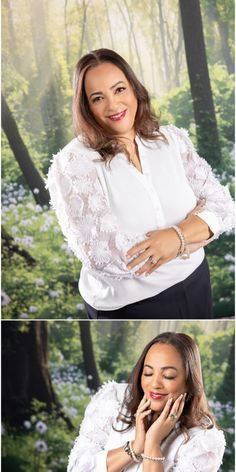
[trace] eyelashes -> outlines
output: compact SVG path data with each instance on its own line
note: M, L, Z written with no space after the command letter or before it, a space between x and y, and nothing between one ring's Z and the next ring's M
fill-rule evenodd
M126 87L122 86L123 87L119 87L115 90L115 94L118 93L118 94L121 93L126 90ZM92 99L92 103L100 102L103 98L103 96L97 96L98 97L95 97Z
M174 380L176 377L163 376L164 379L170 380ZM152 376L152 374L145 374L144 372L143 376L148 377Z

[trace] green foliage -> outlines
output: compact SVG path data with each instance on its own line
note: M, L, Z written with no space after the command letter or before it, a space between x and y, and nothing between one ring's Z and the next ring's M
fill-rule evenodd
M41 319L85 317L84 306L78 291L78 281L81 264L70 251L64 241L58 226L54 212L43 209L32 201L32 197L26 196L23 189L18 190L13 186L4 201L8 205L4 205L2 221L7 231L15 237L15 243L29 252L36 261L35 266L29 266L23 258L17 254L9 257L7 251L3 249L3 289L10 299L9 303L4 303L2 314L3 318L37 318Z

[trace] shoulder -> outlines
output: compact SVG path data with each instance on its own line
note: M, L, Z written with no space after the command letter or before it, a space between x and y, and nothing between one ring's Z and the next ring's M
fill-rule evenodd
M188 144L192 143L189 137L189 133L187 129L181 127L181 128L178 127L172 124L167 124L169 125L164 125L160 126L160 130L164 135L168 140L168 138L172 140L179 141L177 142Z
M58 170L64 173L72 174L74 176L81 174L85 174L92 171L94 168L94 161L100 158L99 153L92 149L85 146L80 135L70 141L65 147L60 150L54 155L51 161L51 167L57 167Z
M87 412L91 413L93 408L97 408L98 403L101 403L105 405L106 411L108 411L110 406L112 409L116 405L119 409L123 401L126 389L129 384L123 383L118 383L114 381L108 381L102 385L96 393L92 398L90 403L87 408Z
M192 451L201 449L202 451L216 453L220 453L220 451L224 450L225 444L225 439L223 431L218 429L214 425L212 428L208 429L197 427L189 429L189 433L190 437L189 441L185 444L189 443L189 447Z

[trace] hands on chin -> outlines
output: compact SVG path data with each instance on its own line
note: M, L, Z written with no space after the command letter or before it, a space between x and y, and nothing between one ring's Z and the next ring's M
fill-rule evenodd
M160 448L161 443L169 434L174 428L182 413L184 407L186 394L180 394L176 400L170 398L167 402L162 412L153 422L148 428L148 421L147 423L148 416L152 411L150 408L151 400L147 399L145 394L139 405L137 411L136 416L135 439L133 443L133 447L136 454L140 454L144 452L153 453Z

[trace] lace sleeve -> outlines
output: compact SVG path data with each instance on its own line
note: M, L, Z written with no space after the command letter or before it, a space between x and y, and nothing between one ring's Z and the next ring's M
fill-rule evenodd
M174 462L174 466L173 471L178 472L188 471L189 472L217 472L221 465L225 447L225 440L223 432L214 428L209 430L201 430L180 447L179 453Z
M206 222L214 234L214 236L210 239L216 239L222 232L231 230L234 226L234 204L227 187L220 184L213 172L209 164L197 154L192 142L188 136L188 132L184 129L179 129L172 125L167 127L169 130L177 139L186 175L189 183L198 201L199 200L204 200L205 202L203 210L197 215Z
M125 254L132 246L146 238L145 234L125 234L119 231L117 219L111 212L98 177L95 165L89 156L76 152L63 150L54 156L47 178L46 185L50 193L52 207L55 211L62 230L72 251L86 266L95 271L101 271L106 275L117 278L131 278L134 271L127 270Z
M116 417L121 404L118 397L117 390L117 386L116 382L108 382L96 393L86 409L84 418L81 424L79 436L78 436L70 453L67 472L106 472L106 457L107 453L104 449L110 433L113 422Z

